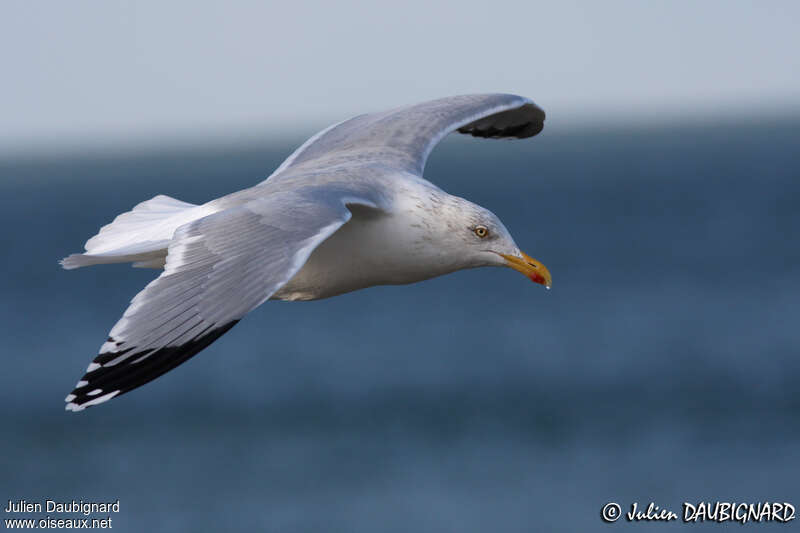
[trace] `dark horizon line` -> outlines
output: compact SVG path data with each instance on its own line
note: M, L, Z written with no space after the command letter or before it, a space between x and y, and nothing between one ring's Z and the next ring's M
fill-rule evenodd
M317 132L311 128L306 132L294 131L280 135L275 135L266 129L261 131L251 130L238 133L228 130L221 133L179 134L172 133L146 138L140 133L133 134L128 141L122 136L115 135L110 139L84 137L74 142L44 142L40 145L6 149L0 147L0 164L15 164L37 161L129 158L134 157L159 157L199 151L210 153L249 152L260 150L285 152L287 156L306 139ZM551 118L545 122L545 131L539 136L562 139L597 134L625 135L647 133L656 134L689 128L698 129L717 129L726 127L740 130L744 127L785 127L800 122L800 110L793 109L784 115L773 113L748 113L724 115L684 115L672 117L663 116L639 121L629 118L617 121L606 121L598 118L579 123L569 122L559 123ZM453 133L449 139L464 137Z

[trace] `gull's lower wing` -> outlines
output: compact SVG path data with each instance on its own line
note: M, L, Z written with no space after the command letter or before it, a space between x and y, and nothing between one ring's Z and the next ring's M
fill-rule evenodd
M505 94L485 94L448 97L379 113L361 115L334 125L316 134L293 153L268 179L278 180L310 167L325 166L370 161L422 175L427 157L438 142L452 131L484 138L527 138L535 135L543 129L545 113L529 99L520 96Z
M75 388L66 398L66 409L75 411L104 402L152 380L190 358L230 329L247 313L265 301L296 274L316 247L350 219L351 214L345 203L377 206L368 199L292 193L276 193L186 224L177 230L169 246L164 272L136 295Z

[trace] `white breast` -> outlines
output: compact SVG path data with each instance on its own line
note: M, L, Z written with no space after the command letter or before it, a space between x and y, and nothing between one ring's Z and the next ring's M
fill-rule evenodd
M457 270L446 250L441 246L437 228L432 227L430 207L419 202L420 198L407 198L389 214L367 208L354 207L352 219L318 247L312 254L302 269L281 289L272 298L284 300L308 300L324 298L376 285L412 283Z

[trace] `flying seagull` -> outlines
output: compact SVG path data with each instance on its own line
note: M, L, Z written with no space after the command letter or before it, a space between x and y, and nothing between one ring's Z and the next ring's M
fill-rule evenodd
M135 296L66 400L66 410L78 411L104 402L147 383L189 359L233 327L246 314L269 299L315 300L381 284L408 284L463 269L487 266L507 266L550 288L551 275L543 264L520 251L503 223L487 209L447 193L422 177L427 157L436 144L451 131L483 138L529 138L542 131L545 113L529 99L507 93L448 97L379 113L361 115L328 127L303 143L266 181L198 206L159 194L118 216L85 243L85 252L68 256L60 262L65 270L96 264L132 262L134 267L163 269L162 273Z

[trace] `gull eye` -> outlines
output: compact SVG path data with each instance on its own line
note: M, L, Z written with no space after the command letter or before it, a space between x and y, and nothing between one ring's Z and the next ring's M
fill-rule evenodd
M482 239L487 237L489 233L488 229L484 226L480 225L478 225L473 230L476 236Z

